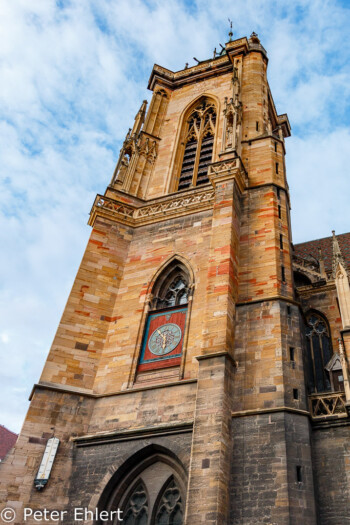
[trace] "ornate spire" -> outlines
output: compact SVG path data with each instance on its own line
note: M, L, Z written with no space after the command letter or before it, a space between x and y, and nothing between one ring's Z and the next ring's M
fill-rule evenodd
M131 134L132 135L137 135L140 131L142 127L145 117L147 105L147 100L144 100L135 118L135 120Z
M325 269L325 264L323 255L321 247L318 247L318 249L319 259L318 257L320 271L321 277L325 279L327 278L327 275Z
M337 269L339 263L343 266L344 270L346 267L345 262L342 255L338 241L335 234L335 230L332 230L333 239L332 243L333 247L332 270L333 278L335 278Z
M333 237L333 248L332 273L336 287L343 328L350 328L350 290L349 277L346 269L346 265L341 252L338 241L335 235L335 231L332 231Z
M338 339L339 345L339 352L343 373L344 383L344 387L346 399L346 407L349 414L350 408L350 393L349 376L349 372L348 365L343 345L341 338Z
M232 42L233 33L232 28L232 22L229 18L228 20L230 24L230 30L228 36L229 34L229 42Z

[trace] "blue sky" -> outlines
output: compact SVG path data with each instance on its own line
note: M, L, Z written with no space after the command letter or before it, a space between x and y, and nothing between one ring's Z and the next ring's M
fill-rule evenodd
M2 36L0 51L1 86L0 91L0 172L1 266L0 323L1 371L0 422L12 430L19 431L28 405L27 399L33 384L39 377L91 230L86 224L95 193L103 192L113 173L121 143L143 99L151 97L146 87L153 64L157 63L173 70L182 69L194 56L201 60L211 56L214 48L227 41L228 18L233 20L234 39L257 32L270 57L268 76L278 113L288 112L293 135L287 142L287 172L291 193L294 243L330 235L333 228L340 234L350 230L348 156L350 148L349 114L350 92L350 10L347 2L311 0L278 1L262 0L205 0L196 2L137 0L60 0L9 0L0 6L0 29Z

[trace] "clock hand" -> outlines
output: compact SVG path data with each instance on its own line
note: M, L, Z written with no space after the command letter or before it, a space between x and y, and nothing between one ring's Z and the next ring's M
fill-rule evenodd
M164 342L166 340L166 336L160 332L157 328L156 331L160 334L163 339Z
M163 352L164 352L166 345L166 336L162 334L164 333L160 332L160 330L156 329L156 330L158 333L163 339L162 348Z

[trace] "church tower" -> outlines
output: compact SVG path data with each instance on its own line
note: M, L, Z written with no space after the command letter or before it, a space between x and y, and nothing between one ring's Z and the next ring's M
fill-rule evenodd
M90 213L91 236L39 382L33 388L30 407L16 447L1 468L3 500L16 510L20 525L24 507L65 511L62 524L80 523L74 508L88 510L84 523L105 523L94 511L122 511L123 522L115 514L108 523L155 525L248 525L265 523L283 525L317 525L312 467L309 412L305 387L300 313L293 289L289 192L285 169L285 138L290 135L289 117L277 113L267 79L267 55L255 32L249 37L231 41L214 57L175 73L155 64L148 85L153 94L148 107L144 100L124 141L114 175L104 194L96 197ZM40 468L45 449L52 460L49 469ZM51 450L59 443L55 456Z

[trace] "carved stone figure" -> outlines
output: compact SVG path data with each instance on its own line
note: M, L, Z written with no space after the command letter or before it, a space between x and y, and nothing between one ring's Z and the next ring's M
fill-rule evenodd
M117 176L117 180L122 183L124 181L126 173L128 169L130 161L129 156L126 154L124 154L121 160L120 165Z

